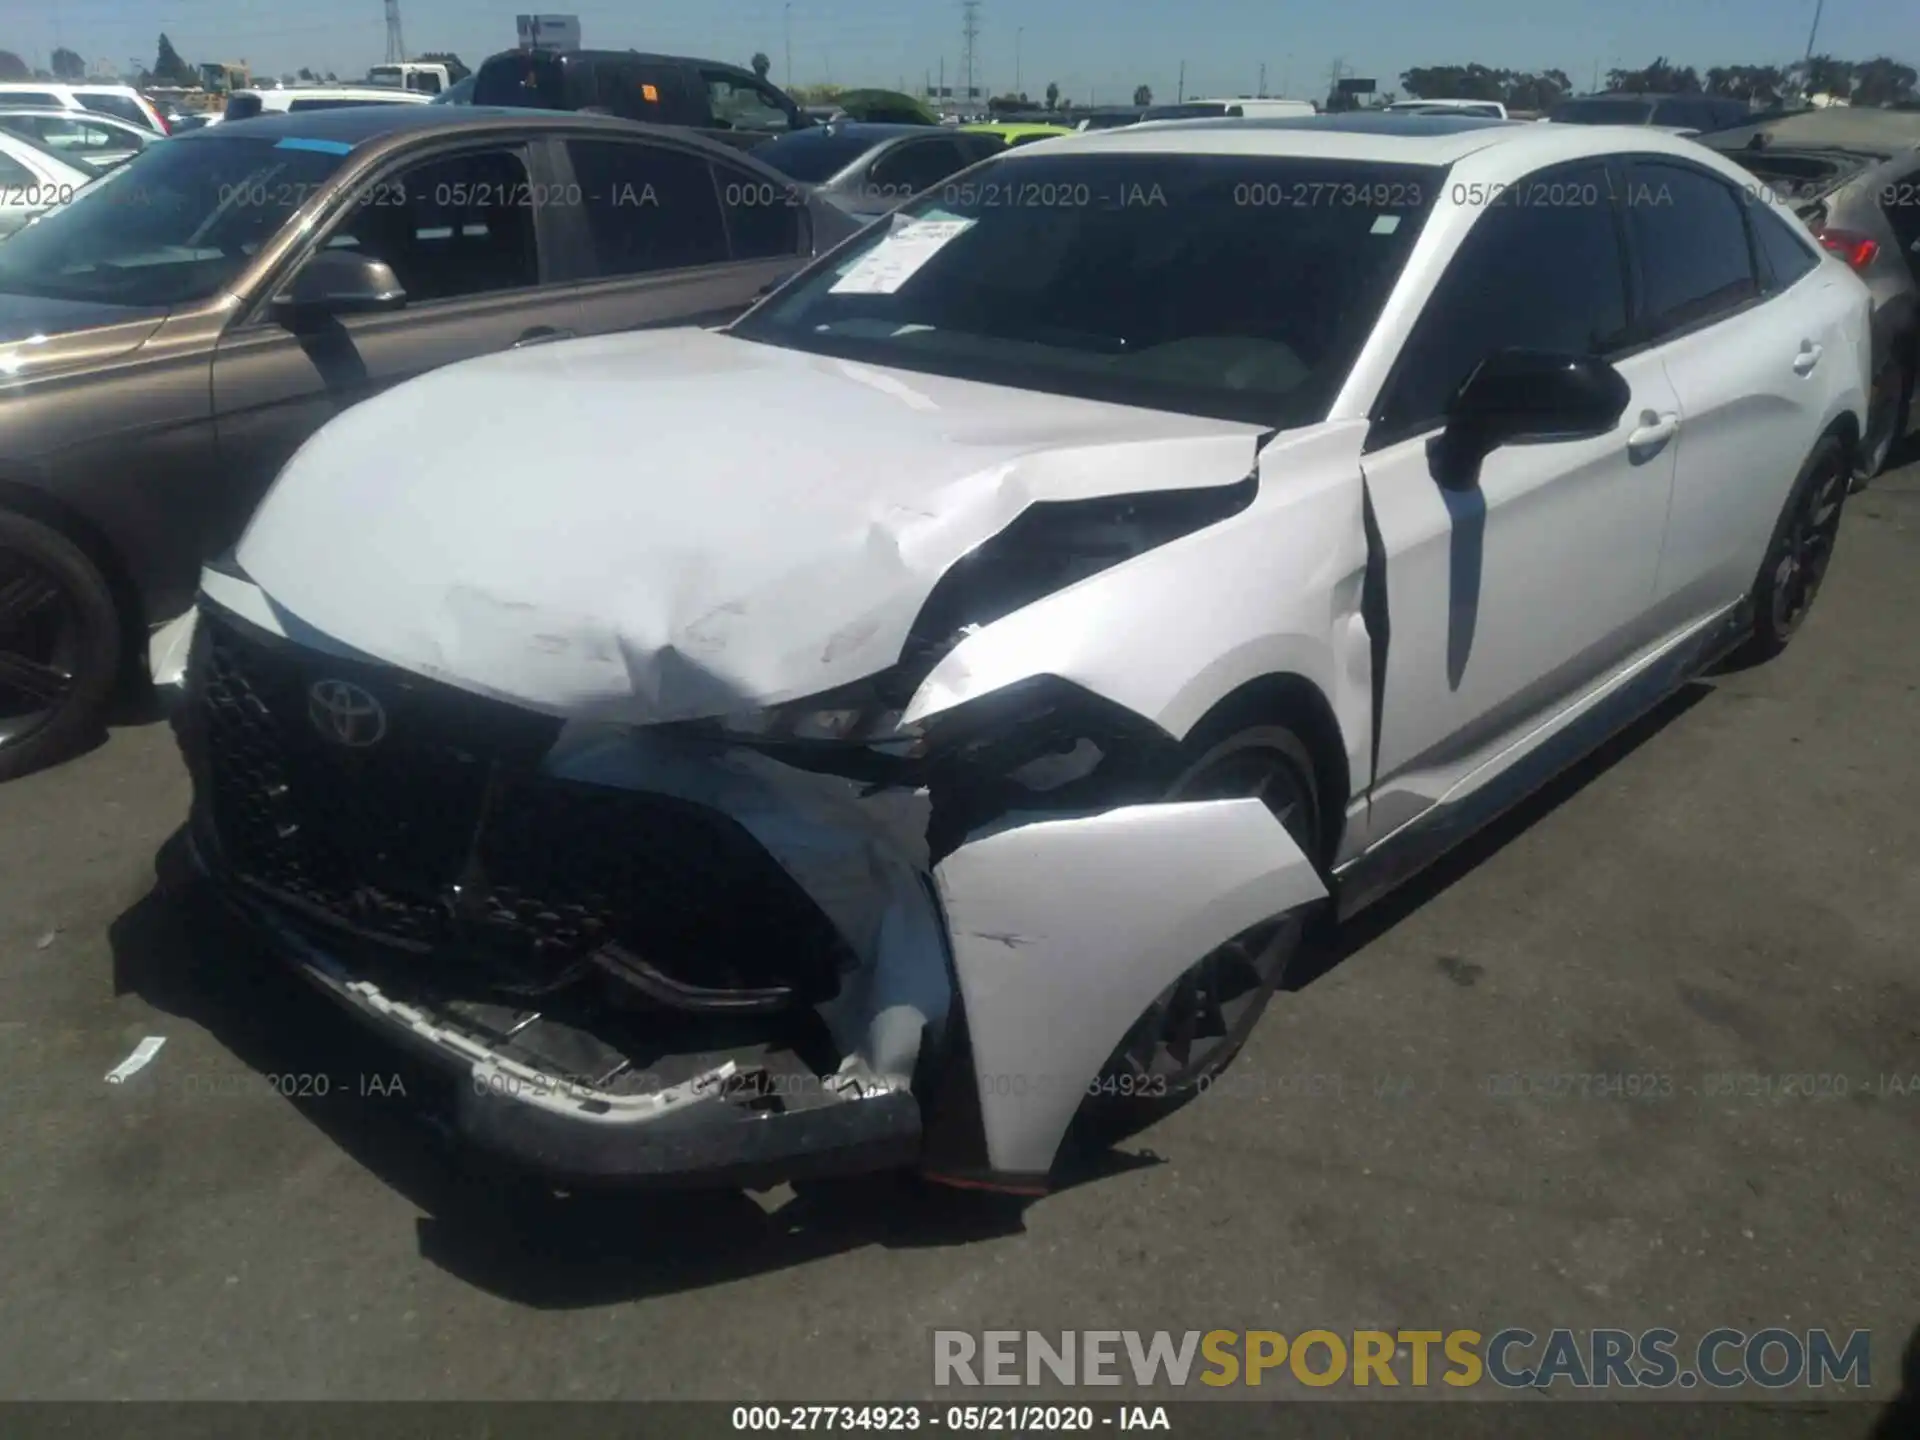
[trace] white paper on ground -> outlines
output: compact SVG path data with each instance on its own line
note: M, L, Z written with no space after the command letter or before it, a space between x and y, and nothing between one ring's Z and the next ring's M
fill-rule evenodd
M830 288L832 294L893 294L944 247L974 224L972 219L914 220L902 222L861 258Z
M142 1039L129 1056L105 1076L106 1083L117 1085L123 1083L147 1065L157 1054L165 1043L165 1037L151 1036Z

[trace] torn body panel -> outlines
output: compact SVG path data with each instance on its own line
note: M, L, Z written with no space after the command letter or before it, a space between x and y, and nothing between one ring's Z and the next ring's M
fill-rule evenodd
M1259 494L1247 510L1230 521L1146 551L1117 568L1045 597L966 636L932 669L904 715L915 723L1038 675L1062 678L1182 737L1221 699L1262 676L1298 675L1326 696L1338 724L1355 792L1371 779L1373 656L1362 605L1367 558L1358 453L1365 426L1356 422L1282 433L1259 455Z
M1098 815L1018 823L971 840L940 863L937 872L968 1029L989 1162L1001 1175L1045 1175L1090 1085L1133 1022L1161 991L1201 957L1256 923L1327 896L1320 876L1274 815L1257 798L1117 808Z

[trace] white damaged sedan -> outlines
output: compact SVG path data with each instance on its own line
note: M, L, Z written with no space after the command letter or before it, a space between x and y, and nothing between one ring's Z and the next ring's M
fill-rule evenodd
M290 461L235 552L205 570L198 610L155 644L196 788L189 846L199 869L283 958L367 1023L446 1068L456 1132L554 1179L719 1184L902 1166L957 1185L1039 1193L1075 1117L1134 1125L1205 1089L1239 1049L1316 923L1346 917L1730 650L1777 651L1806 616L1828 564L1867 401L1869 296L1855 277L1714 154L1658 133L1413 116L1115 129L1010 152L929 192L802 273L728 330L634 333L499 355L434 372L342 413Z

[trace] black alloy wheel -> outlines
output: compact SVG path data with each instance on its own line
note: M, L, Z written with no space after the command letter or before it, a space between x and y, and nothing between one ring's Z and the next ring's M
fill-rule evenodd
M1091 1089L1087 1109L1096 1116L1143 1124L1204 1091L1242 1048L1302 944L1307 910L1297 909L1256 924L1200 958L1159 995L1126 1034ZM1163 802L1260 798L1307 856L1316 855L1319 818L1310 756L1294 734L1276 726L1244 730L1201 754L1164 791Z
M108 588L86 556L57 532L24 517L0 512L0 780L10 779L54 758L95 722L116 674L119 650L118 624Z
M1787 523L1774 552L1769 589L1769 629L1782 645L1796 633L1810 611L1827 572L1837 540L1841 514L1851 478L1842 459L1837 454L1826 461L1797 491L1787 513Z

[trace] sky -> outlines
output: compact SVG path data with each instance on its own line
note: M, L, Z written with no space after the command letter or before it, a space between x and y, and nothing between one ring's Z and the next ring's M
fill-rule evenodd
M1037 99L1051 80L1076 102L1121 103L1143 82L1162 100L1185 96L1254 93L1265 65L1266 94L1323 97L1334 65L1398 91L1400 72L1412 66L1471 62L1523 70L1562 68L1582 90L1611 67L1637 68L1664 54L1675 65L1787 63L1805 53L1815 0L1217 0L980 0L974 83L997 93L1018 87ZM945 67L948 84L959 85L964 54L961 0L696 0L674 7L637 0L600 4L547 0L553 10L578 14L587 47L635 48L746 63L756 49L770 56L774 81L918 87ZM86 58L151 64L162 31L189 62L246 60L258 74L310 69L356 79L385 57L383 0L9 0L0 10L0 44L40 67L60 43ZM527 0L399 0L408 52L453 51L469 65L515 42L515 17ZM1920 32L1912 0L1825 0L1817 50L1854 60L1884 53L1920 66Z

